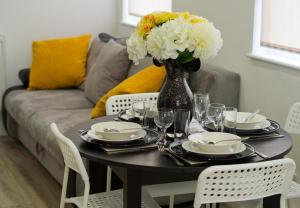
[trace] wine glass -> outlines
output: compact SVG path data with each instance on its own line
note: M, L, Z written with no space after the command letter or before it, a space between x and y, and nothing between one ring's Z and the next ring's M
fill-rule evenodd
M144 121L143 123L144 118L147 108L147 101L143 100L145 99L139 98L134 98L132 104L132 109L134 113L139 119L141 124L143 125Z
M206 118L206 114L207 108L209 104L209 95L207 94L203 94L198 93L194 94L194 111L196 120L203 126Z
M223 113L224 121L224 126L228 127L227 128L227 132L231 133L236 134L236 129L237 113L237 108L233 107L226 107Z
M209 104L207 110L207 116L208 120L210 120L213 124L216 131L223 131L223 124L222 124L224 119L223 116L223 112L225 108L225 105L220 103L211 103L213 104ZM218 128L221 127L220 129Z
M154 117L154 121L156 125L156 126L160 128L162 132L162 135L157 142L158 147L159 151L164 151L165 148L167 144L166 139L166 129L170 127L172 124L174 120L174 115L172 110L170 109L161 109L160 108Z

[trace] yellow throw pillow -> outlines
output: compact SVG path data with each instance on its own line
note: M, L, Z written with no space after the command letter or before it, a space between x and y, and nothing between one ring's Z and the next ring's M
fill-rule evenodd
M77 87L84 81L85 77L85 68L89 42L91 38L91 34L76 37L59 39L48 40L40 41L34 41L32 44L32 63L30 71L29 88L30 90L37 89L53 89L62 88Z
M134 75L128 78L122 82L103 96L99 100L94 108L91 113L91 118L94 118L106 115L105 106L107 99L112 96L124 94L141 93L155 92L159 91L164 81L166 73L166 71L164 67L157 67L153 65L152 65L148 67L147 67L141 71Z

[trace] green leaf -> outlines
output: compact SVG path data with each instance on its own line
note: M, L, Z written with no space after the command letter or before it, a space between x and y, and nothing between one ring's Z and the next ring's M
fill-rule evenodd
M182 64L187 63L196 59L193 57L193 53L195 52L189 52L188 50L184 50L186 51L180 52L179 53L178 59L177 57L178 62Z

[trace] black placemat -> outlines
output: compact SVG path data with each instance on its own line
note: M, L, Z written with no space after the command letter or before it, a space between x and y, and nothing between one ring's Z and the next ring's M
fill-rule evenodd
M247 159L254 155L254 149L251 145L247 144L245 144L246 146L246 150L240 153L236 154L220 156L221 155L215 156L217 155L203 155L192 153L187 151L182 148L182 143L188 140L181 140L183 141L179 141L171 143L169 147L169 150L172 154L180 159L190 165L194 165L203 164L203 162L227 162Z

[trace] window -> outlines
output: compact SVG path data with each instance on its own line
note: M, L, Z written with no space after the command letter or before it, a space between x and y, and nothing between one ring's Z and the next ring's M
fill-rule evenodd
M275 62L275 63L291 67L300 69L300 12L298 11L300 7L300 0L256 0L255 11L254 26L253 49L251 56L257 58L267 61Z
M123 0L123 15L122 22L129 25L136 26L141 17L145 15L154 11L171 11L172 9L172 0Z

